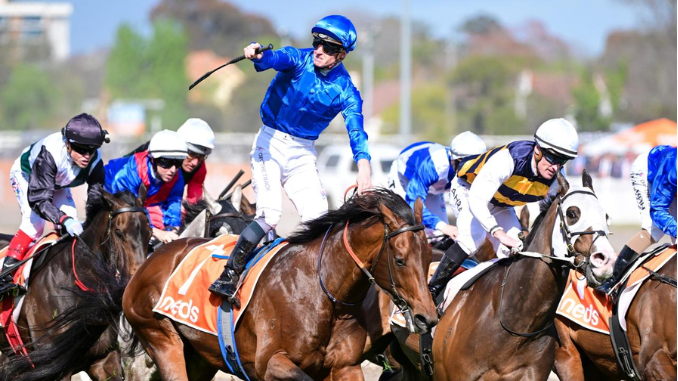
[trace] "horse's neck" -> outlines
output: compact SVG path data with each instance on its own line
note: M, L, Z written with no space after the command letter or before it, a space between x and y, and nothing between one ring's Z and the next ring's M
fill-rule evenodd
M322 269L323 282L328 290L337 300L354 303L362 301L370 286L369 278L363 272L349 254L343 239L343 229L339 229L329 241L334 243L331 250L327 249L329 242L325 242L326 252L323 256ZM349 244L355 254L363 263L368 271L371 267L382 244L383 231L378 231L377 225L356 231L352 235L349 230L348 238ZM382 258L385 262L388 258Z
M543 260L525 257L512 264L510 268L504 298L503 308L507 311L513 310L512 316L529 316L529 325L521 329L533 331L545 326L554 316L556 308L562 294L561 263L557 262L550 266ZM554 203L538 228L532 233L534 237L526 251L536 252L546 255L551 255L554 240L558 239L562 240L562 235L559 228L555 225L557 220L557 207ZM551 233L557 230L558 233Z

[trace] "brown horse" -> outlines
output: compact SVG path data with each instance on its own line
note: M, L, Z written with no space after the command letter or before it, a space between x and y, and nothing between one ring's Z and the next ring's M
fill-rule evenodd
M418 200L414 213L400 197L389 191L380 189L372 192L352 198L339 209L304 224L302 229L288 238L289 244L273 257L259 279L259 283L235 333L240 360L250 379L283 380L345 379L354 380L363 378L359 361L365 340L364 329L356 329L360 324L355 316L358 307L344 303L361 303L371 283L347 252L348 245L367 269L371 269L376 284L385 289L402 305L410 308L418 331L427 331L438 319L425 282L425 274L431 255L421 225L422 203ZM216 337L156 315L152 311L167 279L185 255L194 247L207 241L203 239L186 239L163 246L136 273L125 293L123 304L126 316L147 352L157 365L163 380L209 380L219 369L226 370ZM321 267L318 255L324 246ZM345 232L347 236L346 245L341 238Z
M538 217L526 243L527 252L502 261L466 290L460 291L445 311L436 329L433 345L434 379L439 380L502 379L527 379L546 380L553 364L555 332L552 326L556 308L563 291L569 268L573 266L585 271L589 284L596 285L611 275L615 254L607 238L608 231L607 216L594 194L590 177L583 174L583 187L570 188L568 183L559 174L558 179L560 187L559 195ZM418 342L411 337L401 337L396 333L404 352L418 352ZM417 368L405 370L405 379L427 379ZM524 255L534 254L536 258Z
M635 364L642 380L676 380L676 288L651 277L640 288L629 308L626 320L628 337ZM627 379L626 375L620 372L611 343L610 336L584 328L559 315L555 322L560 341L556 349L555 370L562 380L591 380L595 379L616 380ZM676 275L676 258L675 256L660 269L659 274L675 279Z
M143 206L147 190L142 186L136 199L129 191L113 195L104 192L104 198L88 212L93 211L86 222L83 234L75 239L67 239L53 246L34 261L30 282L19 318L18 325L23 341L27 347L30 360L23 356L12 355L5 358L0 373L0 380L70 380L70 375L85 370L94 380L122 380L122 371L118 352L115 344L117 339L116 330L122 308L122 294L129 278L146 258L146 250L151 231ZM3 334L1 346L8 347ZM77 287L77 283L84 285L82 289Z
M376 287L372 287L361 307L361 314L364 318L368 339L364 348L363 358L383 367L388 373L383 374L380 380L395 380L401 377L398 373L403 371L399 361L391 354L391 347L398 353L394 354L401 361L409 362L407 369L411 369L419 362L418 343L419 337L400 327L395 328L404 340L407 336L416 348L416 352L404 352L398 347L390 322L390 318L394 307L387 293ZM496 258L496 254L492 242L487 239L472 258L479 263ZM446 238L433 244L432 251L432 262L439 262L446 251L454 242ZM527 237L529 233L529 225L530 215L527 207L522 207L519 219L523 237ZM397 345L390 347L392 343ZM374 318L379 315L379 319Z

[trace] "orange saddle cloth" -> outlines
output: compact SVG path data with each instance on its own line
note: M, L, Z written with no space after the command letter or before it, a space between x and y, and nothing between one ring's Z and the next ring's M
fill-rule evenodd
M573 270L571 270L565 291L557 309L556 313L587 329L609 335L609 319L612 314L613 301L608 295L597 291L588 286L585 278ZM650 274L644 267L656 272L676 254L676 247L673 246L653 256L641 266L636 268L629 277L624 292L620 295L618 308L620 318L626 314L621 312L626 310L640 287L636 287L646 280Z
M211 293L208 288L221 274L227 261L228 256L233 249L239 236L226 234L196 247L188 253L171 275L165 285L161 296L153 311L180 323L210 334L218 335L217 320L218 310L222 302L221 298ZM233 310L233 318L236 327L239 318L247 307L259 277L273 256L288 243L282 242L261 255L257 254L249 264L243 283L238 292L241 308Z

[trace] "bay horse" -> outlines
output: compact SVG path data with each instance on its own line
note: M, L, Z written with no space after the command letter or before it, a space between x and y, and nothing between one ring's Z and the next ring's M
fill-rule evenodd
M555 333L553 326L557 305L562 295L570 267L584 272L590 285L596 286L611 275L616 255L607 237L609 230L607 216L593 190L591 177L585 172L582 176L583 187L573 187L558 173L559 193L549 204L544 204L525 243L526 253L502 261L467 289L460 291L442 315L434 336L432 352L434 367L433 375L436 380L514 379L547 380L554 361ZM396 333L403 352L414 364L418 364L418 340ZM428 379L418 368L405 370L405 379Z
M247 375L254 380L314 380L318 379L347 380L360 380L364 377L359 363L365 339L365 333L355 315L371 284L363 272L369 268L376 284L386 290L402 307L411 309L415 327L422 332L428 331L437 321L436 311L427 288L425 276L431 256L421 224L423 203L418 199L414 212L402 198L384 188L375 190L352 198L339 209L307 222L287 239L289 244L273 257L259 279L259 283L235 333L240 360ZM123 298L123 307L127 318L144 348L158 367L162 380L210 380L218 370L227 370L216 337L154 314L152 310L162 292L165 282L186 254L206 239L188 239L173 242L162 247L143 265L131 280ZM346 251L350 247L364 267L363 271Z
M104 191L102 199L93 201L82 235L76 239L70 238L51 247L34 262L27 290L17 324L30 358L18 355L3 353L4 360L0 369L0 380L28 381L33 380L69 380L72 374L85 370L93 380L123 380L119 352L117 348L117 326L122 308L122 295L128 280L146 258L147 244L151 236L151 229L143 207L147 189L142 184L138 197L127 191L112 195ZM4 349L9 346L4 334L0 338L0 344Z
M626 319L628 339L635 364L642 380L676 380L676 308L676 288L653 277L649 277L639 289L629 308ZM559 315L555 323L560 340L556 348L555 366L556 372L561 379L574 381L595 379L616 380L627 379L626 375L620 371L612 346L610 336L584 328ZM657 272L674 280L676 276L676 255Z

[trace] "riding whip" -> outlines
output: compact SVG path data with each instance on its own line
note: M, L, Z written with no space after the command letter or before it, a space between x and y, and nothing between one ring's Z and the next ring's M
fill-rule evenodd
M231 64L236 63L245 59L245 55L241 55L222 65L213 70L206 73L194 82L189 86L189 91L205 79L215 72L224 67ZM268 43L268 46L264 47L257 48L255 52L258 54L268 50L273 49L273 45Z

